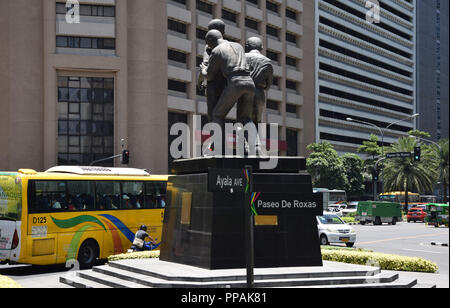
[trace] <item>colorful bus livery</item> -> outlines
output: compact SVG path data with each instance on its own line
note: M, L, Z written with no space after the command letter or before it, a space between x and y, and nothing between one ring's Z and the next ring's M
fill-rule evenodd
M136 230L143 224L147 225L149 234L160 243L166 195L167 176L153 176L142 170L127 168L71 167L56 167L41 173L31 170L20 170L16 173L2 174L5 178L0 185L18 183L21 198L20 202L10 197L2 198L3 203L0 215L0 247L0 262L36 264L41 265L65 263L70 260L77 259L81 267L91 267L97 259L104 259L111 255L125 252L131 246ZM8 211L5 210L5 199L8 201ZM6 182L6 176L11 178Z

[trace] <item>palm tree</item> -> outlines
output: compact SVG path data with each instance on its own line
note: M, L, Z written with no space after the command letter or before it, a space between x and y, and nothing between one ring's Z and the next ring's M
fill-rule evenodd
M429 153L425 153L420 161L415 161L411 158L397 158L387 160L383 172L383 174L386 190L391 191L405 191L405 210L408 210L408 191L415 191L422 193L431 192L438 176L436 160ZM414 148L417 144L415 138L409 137L402 137L397 142L387 149L387 152L413 152Z
M443 201L444 203L448 202L447 195L447 186L449 182L449 139L443 139L438 142L439 146L435 145L432 146L432 149L436 156L439 165L438 169L439 175L439 180L443 186Z

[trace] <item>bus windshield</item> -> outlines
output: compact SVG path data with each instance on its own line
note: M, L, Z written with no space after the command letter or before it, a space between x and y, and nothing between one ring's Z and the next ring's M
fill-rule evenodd
M16 220L20 218L22 205L21 203L22 197L22 190L21 179L17 173L8 173L0 172L0 219L12 219Z
M346 192L344 191L334 190L330 190L329 193L329 199L330 203L335 203L344 201L348 200L346 198Z

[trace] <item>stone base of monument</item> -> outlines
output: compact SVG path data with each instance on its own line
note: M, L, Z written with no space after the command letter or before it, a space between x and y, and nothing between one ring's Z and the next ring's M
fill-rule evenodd
M222 178L217 175L217 170L244 170L244 166L253 166L253 192L258 192L261 196L255 204L256 213L254 231L254 264L256 268L314 266L322 266L322 262L315 214L307 209L294 208L291 196L306 196L311 199L312 191L311 177L306 171L306 162L304 158L279 157L277 168L270 170L260 169L261 158L214 157L175 161L173 165L173 171L176 175L169 178L167 194L168 206L165 210L160 260L209 269L223 269L242 268L246 266L245 236L247 231L244 226L245 210L244 206L245 194L231 187L229 191L211 192L211 185L225 186L237 178Z

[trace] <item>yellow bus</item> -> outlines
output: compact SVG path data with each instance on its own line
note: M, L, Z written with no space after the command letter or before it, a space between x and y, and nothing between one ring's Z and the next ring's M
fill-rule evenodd
M405 205L405 192L403 191L397 191L393 192L387 192L380 194L379 195L379 200L381 201L385 201L399 203L402 205ZM408 192L408 206L411 207L420 203L420 196L418 193L414 193Z
M126 252L132 244L135 233L143 223L148 227L147 232L159 243L153 248L158 249L161 239L168 175L151 175L144 170L127 168L84 167L71 166L58 166L43 172L38 172L28 169L22 169L17 172L0 172L0 263L19 263L41 265L58 264L78 261L80 268L89 268L99 259L104 259L111 255Z

